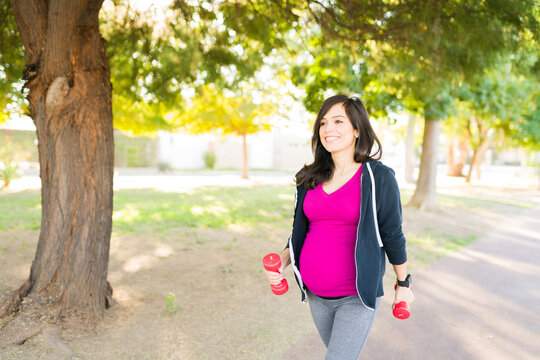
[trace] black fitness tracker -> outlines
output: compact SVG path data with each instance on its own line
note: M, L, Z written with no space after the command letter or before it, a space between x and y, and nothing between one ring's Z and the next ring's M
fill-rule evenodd
M401 280L397 279L397 285L401 287L410 287L411 283L411 276L409 273L404 281L399 281Z

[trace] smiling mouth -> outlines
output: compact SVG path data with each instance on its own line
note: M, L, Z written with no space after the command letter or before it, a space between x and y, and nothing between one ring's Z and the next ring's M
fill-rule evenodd
M325 137L325 139L327 142L331 142L339 139L339 137L335 136L327 136L329 137Z

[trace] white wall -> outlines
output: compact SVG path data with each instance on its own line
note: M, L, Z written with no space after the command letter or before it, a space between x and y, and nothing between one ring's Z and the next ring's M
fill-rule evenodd
M303 134L303 136L282 135L276 134L274 136L274 168L279 169L298 171L302 168L304 164L308 164L312 162L313 158L311 150L311 139L310 134Z
M246 139L248 154L248 168L269 169L273 168L273 139L271 133L261 133L257 134L247 135ZM243 168L243 137L230 135L225 137L217 137L213 143L216 156L216 168Z
M225 137L217 137L213 144L216 157L216 162L215 166L217 169L228 168L242 168L243 156L243 147L242 138L234 136L227 136ZM249 156L251 147L248 142L248 158Z
M270 169L274 167L274 137L272 133L268 132L263 132L247 136L247 141L249 149L248 158L248 163L250 168L255 168Z
M205 166L203 157L204 153L208 151L208 143L214 140L212 135L191 135L180 133L171 133L163 131L159 131L159 147L158 156L160 162L168 162L173 168L180 169L189 169L204 168Z

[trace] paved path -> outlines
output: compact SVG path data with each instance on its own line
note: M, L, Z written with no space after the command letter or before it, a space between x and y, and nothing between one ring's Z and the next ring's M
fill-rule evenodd
M384 296L373 330L362 355L361 359L378 360L406 359L421 360L467 359L482 360L517 360L540 359L540 205L520 214L494 229L472 245L455 252L414 274L413 283L416 299L413 305L411 319L399 320L393 318L390 311L390 296ZM308 360L324 359L324 346L315 332L284 353L282 359Z

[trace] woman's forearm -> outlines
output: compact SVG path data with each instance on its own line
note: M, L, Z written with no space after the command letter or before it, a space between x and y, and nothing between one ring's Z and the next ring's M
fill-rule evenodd
M399 265L393 265L394 270L396 274L398 280L402 281L406 281L405 280L407 276L407 262L404 263Z
M285 248L287 249L284 249L280 256L282 260L283 266L283 268L286 268L291 262L290 256L290 252L289 248Z

